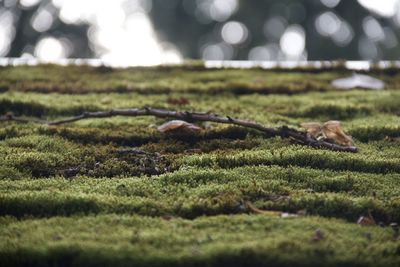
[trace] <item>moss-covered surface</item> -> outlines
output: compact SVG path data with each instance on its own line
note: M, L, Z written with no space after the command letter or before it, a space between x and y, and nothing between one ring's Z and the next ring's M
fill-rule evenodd
M373 70L370 74L385 81L388 87L382 91L355 90L339 92L330 86L330 80L352 74L340 67L326 70L300 69L294 70L207 70L199 66L125 69L121 70L85 67L62 67L47 65L34 67L0 67L0 113L12 112L16 115L54 119L78 114L85 111L148 106L178 110L206 111L256 121L269 126L287 125L298 129L301 122L337 119L342 121L345 132L351 134L360 152L353 154L314 149L294 144L279 138L268 138L255 131L232 126L202 123L204 130L195 134L166 135L149 126L162 124L166 120L149 117L93 119L57 126L0 122L0 262L6 266L308 266L395 266L400 264L400 237L388 224L400 222L400 72L394 68L386 71ZM245 204L248 200L260 209L306 214L299 217L283 218L252 213ZM372 214L379 226L362 226L356 224L358 217Z

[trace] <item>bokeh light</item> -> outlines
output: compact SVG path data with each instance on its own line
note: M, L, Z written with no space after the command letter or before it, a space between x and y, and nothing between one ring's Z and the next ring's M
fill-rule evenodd
M287 22L285 18L280 16L276 16L269 18L265 23L263 29L264 34L267 39L278 40L280 39L286 28L288 23Z
M24 7L28 8L33 6L39 3L41 1L39 0L20 0L19 3Z
M377 45L372 41L366 37L361 37L358 43L358 50L360 55L362 59L377 59L379 55L379 51Z
M71 20L73 19L78 22L77 18L83 18L83 21L89 21L92 25L89 32L89 39L97 57L101 58L108 64L121 67L135 65L152 65L164 63L178 63L182 60L179 52L170 45L168 50L165 50L162 45L158 43L156 35L150 20L147 14L151 9L151 1L142 1L138 0L130 1L126 1L116 0L112 6L108 1L91 1L87 0L87 9L81 9L83 14L75 18L73 8L68 8L69 12L64 13L64 19ZM71 4L70 0L62 2L67 3L67 7ZM61 5L61 15L65 8ZM66 15L71 13L73 17L69 18ZM97 7L93 11L93 6Z
M248 56L248 59L254 61L267 61L272 59L272 57L268 48L263 46L258 46L251 49Z
M232 46L226 43L222 43L212 44L206 44L202 49L202 59L207 60L228 60L232 59L234 54L234 50Z
M354 34L352 27L345 21L339 17L335 13L328 11L321 14L316 18L315 23L315 27L318 33L323 36L329 37L333 40L335 44L342 47L347 45L353 40Z
M290 25L285 31L280 40L280 45L282 50L287 57L291 60L296 60L301 59L302 56L305 49L305 32L303 28L299 25Z
M227 43L230 44L235 45L243 43L247 38L248 36L248 30L246 26L242 23L235 21L232 21L225 23L221 30L222 39Z
M205 24L210 23L213 21L221 22L225 21L237 11L238 7L238 0L196 0L196 5L194 13L198 21ZM189 10L192 8L186 2L187 10Z
M10 49L10 45L12 40L14 37L15 33L15 29L13 26L14 17L11 11L0 11L0 56L3 56L7 54Z
M362 23L362 26L364 31L368 38L369 38L373 41L380 41L384 39L385 35L382 27L376 19L371 16L366 16L368 17L365 17Z
M66 48L66 44L62 42L62 41L52 37L45 37L39 41L35 48L35 52L34 53L36 57L44 61L45 62L54 62L60 59L67 57L67 53L68 49Z
M211 5L209 11L210 16L213 20L221 22L226 21L233 13L237 11L238 5L238 0L214 0Z
M8 56L29 58L36 57L46 61L59 60L63 57L91 57L103 60L108 65L121 67L182 62L183 58L197 58L209 60L245 60L264 61L305 60L345 58L374 60L381 59L396 59L400 57L400 0L362 0L352 1L330 0L281 0L261 1L217 0L72 0L2 0L0 4L0 56Z
M334 8L335 7L339 4L341 0L321 0L321 3L330 8Z
M398 11L399 7L399 1L397 0L358 0L359 3L374 12L381 16L390 17L394 16Z
M39 11L32 17L31 22L33 29L39 32L44 32L50 29L54 21L54 14L50 11L47 9L43 9Z
M337 15L330 11L322 13L318 16L315 22L316 30L317 28L318 33L324 36L330 36L332 35L340 29L340 26L341 22Z

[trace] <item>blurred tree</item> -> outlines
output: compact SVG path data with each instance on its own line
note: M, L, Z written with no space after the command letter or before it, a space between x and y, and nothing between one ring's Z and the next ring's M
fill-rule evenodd
M255 1L233 0L146 0L124 0L125 4L136 3L146 4L150 10L149 14L160 41L174 44L185 58L236 59L284 60L289 59L329 60L334 59L396 59L400 57L398 24L395 24L393 19L380 16L371 12L355 0L275 0ZM68 46L67 57L92 57L101 53L92 50L93 40L88 37L89 22L76 24L70 24L60 19L60 9L50 0L0 0L0 17L8 12L12 13L14 31L9 31L10 45L4 56L20 57L23 53L34 54L35 48L44 37L52 36ZM0 30L4 30L7 25L1 25Z
M94 56L89 46L89 41L87 35L87 31L90 25L84 24L77 25L64 23L59 17L59 12L58 8L54 6L50 0L44 0L31 5L32 6L24 6L18 1L2 1L1 5L1 10L4 12L11 12L14 18L14 24L15 34L11 42L10 49L6 56L13 57L20 57L24 52L32 54L34 53L34 49L38 42L43 38L49 36L63 40L66 46L68 44L68 57L86 58ZM39 31L33 27L34 18L43 10L48 11L51 15L51 20L47 21L50 25L45 25L41 26L48 28L44 31ZM42 24L47 22L43 21Z
M354 0L344 1L336 0L290 0L238 1L238 8L231 16L220 19L215 14L215 5L219 5L222 1L214 0L195 1L187 0L175 0L171 1L153 0L153 7L150 15L156 29L160 34L161 39L175 44L186 57L202 58L205 45L225 43L221 37L221 30L227 21L238 21L244 24L249 33L248 39L238 45L229 46L233 49L232 58L237 59L247 59L252 47L270 44L279 44L280 37L268 35L265 29L268 23L279 32L281 26L285 27L296 24L301 26L305 31L305 39L307 55L309 60L327 59L327 60L340 58L347 59L397 59L400 55L400 50L398 44L391 47L387 45L386 40L372 41L368 39L363 28L363 23L366 17L374 18L382 28L393 29L397 27L390 19L377 16ZM323 24L318 26L325 28L326 34L317 31L317 22ZM390 30L391 37L399 38L398 30ZM270 20L274 18L279 21Z

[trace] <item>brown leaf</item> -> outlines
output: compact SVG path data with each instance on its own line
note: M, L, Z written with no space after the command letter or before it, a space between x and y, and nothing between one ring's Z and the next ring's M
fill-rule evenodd
M181 132L179 131L186 132L196 132L201 130L201 128L191 123L186 122L181 120L172 120L163 124L158 127L157 128L158 131L165 133L170 132L168 133L175 132Z
M357 224L366 226L371 225L375 225L375 221L372 220L368 217L364 216L360 216L358 220L357 219Z
M368 211L368 215L366 216L360 216L358 220L357 219L357 224L361 225L366 226L376 225L376 223L370 211Z
M323 124L322 131L325 137L334 141L339 144L348 146L353 145L353 141L352 138L344 133L341 127L340 121L328 121Z
M317 138L321 133L321 124L318 122L310 122L306 123L301 123L301 127L305 128L307 132L307 134L311 136L312 137Z

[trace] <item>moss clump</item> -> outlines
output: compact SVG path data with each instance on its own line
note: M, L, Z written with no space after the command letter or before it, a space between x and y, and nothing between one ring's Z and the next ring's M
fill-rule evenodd
M343 218L354 222L359 216L367 214L369 209L376 218L384 224L400 220L399 203L395 198L399 193L399 183L398 174L373 174L353 172L340 172L297 167L260 166L256 167L246 166L227 170L194 168L187 168L157 176L145 177L119 176L112 179L93 179L94 176L83 176L79 175L75 177L31 180L25 179L14 181L7 179L0 182L3 189L0 204L2 214L21 217L25 215L42 216L64 215L78 213L138 213L150 216L168 214L190 218L194 218L202 215L233 214L250 212L242 206L243 201L248 200L263 208L295 213L305 209L308 213ZM89 201L92 206L80 205Z
M312 107L305 111L302 115L306 117L314 117L318 118L327 119L333 118L339 120L344 120L356 117L357 116L365 116L369 115L372 111L369 107L352 106L348 106L332 105L317 105Z
M30 219L18 222L12 222L0 227L0 233L5 237L0 245L0 260L8 266L54 266L63 265L84 266L91 265L114 266L199 266L206 262L208 266L272 266L386 266L388 264L399 264L399 244L392 241L393 231L387 228L364 228L337 220L330 220L317 217L311 218L280 219L261 216L218 216L210 218L205 217L190 221L177 218L167 219L120 215L73 217L72 218L58 217L47 219ZM317 228L324 236L319 240L312 241Z
M377 140L382 140L389 139L386 137L399 137L400 135L400 126L385 126L381 127L371 126L362 126L364 127L357 128L351 131L351 134L359 140L365 142ZM391 146L392 144L393 146L398 147L396 143L397 142L392 142Z
M1 99L0 102L0 114L4 114L8 112L12 112L14 115L18 116L22 115L29 116L41 117L42 115L46 113L46 108L42 105L35 103L26 103L19 101L14 101L6 99Z
M256 121L271 127L286 125L299 129L302 122L342 119L344 131L352 136L359 150L357 154L342 153L305 147L280 138L271 138L254 130L211 123L198 123L204 130L195 134L161 134L154 128L167 120L151 117L120 117L86 120L58 126L1 122L0 137L0 262L7 266L128 266L322 266L398 266L400 257L398 235L388 225L400 221L400 138L399 120L400 74L396 68L385 71L373 68L369 73L386 82L386 89L381 91L350 90L338 91L331 87L330 80L349 75L342 65L321 69L270 70L254 69L244 70L232 69L210 70L197 63L189 66L121 69L45 65L0 68L0 113L12 112L16 115L52 120L78 114L84 111L151 106L157 108L208 112ZM305 216L286 219L253 214L245 204L248 200L259 209L306 214ZM358 218L370 214L380 226L363 227L355 224ZM315 238L318 227L324 236Z

